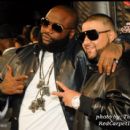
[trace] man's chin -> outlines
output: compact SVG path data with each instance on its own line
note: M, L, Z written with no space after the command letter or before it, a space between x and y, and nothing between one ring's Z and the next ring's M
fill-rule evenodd
M42 40L42 43L46 44L44 45L49 45L51 42L47 40Z
M94 56L88 56L88 59L91 60L95 58Z
M92 60L93 59L98 55L94 54L87 54L88 59Z

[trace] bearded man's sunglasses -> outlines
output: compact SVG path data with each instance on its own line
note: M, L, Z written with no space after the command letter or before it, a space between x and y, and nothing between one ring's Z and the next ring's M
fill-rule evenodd
M67 28L63 27L63 25L56 23L51 23L48 19L43 17L42 19L41 17L41 25L45 27L49 27L47 26L51 25L53 31L58 32L56 33L60 33L64 31L64 30L73 29L71 28Z
M82 32L78 34L77 39L81 42L83 42L86 36L87 36L88 39L92 41L96 40L100 37L99 36L100 33L105 33L111 31L109 30L101 31L99 32L95 29L91 30L90 30Z

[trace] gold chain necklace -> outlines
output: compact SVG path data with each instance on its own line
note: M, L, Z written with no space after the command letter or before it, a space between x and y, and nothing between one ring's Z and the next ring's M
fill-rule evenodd
M37 85L38 90L39 89L37 94L35 98L32 102L30 106L29 107L30 111L31 109L33 113L40 108L43 110L45 110L45 100L43 96L50 96L49 84L50 76L51 76L54 65L53 62L49 67L49 68L44 76L43 65L42 67L43 63L43 61L44 53L41 58L40 68L39 77L40 79ZM47 77L48 76L47 82L45 82L45 80Z

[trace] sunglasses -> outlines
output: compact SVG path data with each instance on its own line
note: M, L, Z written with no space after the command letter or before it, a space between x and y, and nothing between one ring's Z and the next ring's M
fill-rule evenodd
M63 31L64 29L68 29L66 28L65 28L61 25L57 23L51 23L48 19L43 17L42 19L41 17L41 25L45 27L49 27L47 26L51 25L52 29L53 30L58 33L64 32Z
M87 35L87 37L88 39L92 41L97 40L99 37L100 32L101 33L105 33L111 31L109 30L97 32L94 28L93 30L89 30L84 32L79 33L78 36L78 40L81 40L79 41L83 43L84 40Z

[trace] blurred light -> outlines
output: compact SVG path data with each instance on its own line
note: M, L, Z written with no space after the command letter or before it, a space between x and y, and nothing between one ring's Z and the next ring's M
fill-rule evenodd
M123 5L130 6L130 1L124 1L123 3L125 4Z

